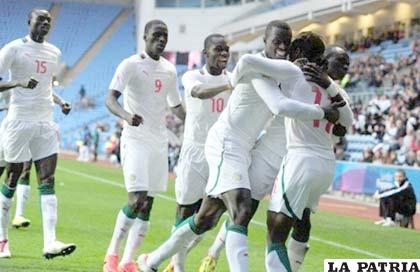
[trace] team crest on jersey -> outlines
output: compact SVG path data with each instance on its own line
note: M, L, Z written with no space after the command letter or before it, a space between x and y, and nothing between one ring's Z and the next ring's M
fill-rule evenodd
M130 182L134 182L136 179L136 175L132 174L129 176L129 178Z
M240 181L242 179L242 175L238 173L233 174L233 177L232 177L234 181Z

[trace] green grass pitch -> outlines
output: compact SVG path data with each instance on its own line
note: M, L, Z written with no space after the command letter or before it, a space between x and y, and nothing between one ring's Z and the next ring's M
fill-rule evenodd
M59 206L57 236L62 241L76 243L78 247L73 255L63 258L59 257L49 261L42 259L42 231L38 192L36 186L32 187L30 199L27 204L26 215L33 223L28 229L21 230L10 229L10 247L12 254L12 259L0 259L0 272L23 272L30 271L45 272L49 271L90 272L102 271L103 260L113 229L116 215L127 199L123 184L121 170L67 160L60 160L56 176L56 188ZM384 228L376 226L368 221L319 211L313 218L312 231L313 238L310 243L310 248L302 271L314 272L323 270L323 259L328 258L373 258L374 256L392 258L418 258L420 254L420 237L419 232L397 228ZM149 232L141 249L142 252L153 250L168 238L174 219L175 204L174 199L173 182L170 182L168 192L160 196L156 197L152 214ZM259 211L249 229L250 272L264 271L264 252L266 231L264 226L267 203L260 205ZM207 234L200 245L188 256L186 271L197 271L199 263L216 234L215 230ZM228 271L226 258L222 256L216 271ZM35 177L33 173L31 184L35 186ZM11 212L11 218L14 213L14 207Z

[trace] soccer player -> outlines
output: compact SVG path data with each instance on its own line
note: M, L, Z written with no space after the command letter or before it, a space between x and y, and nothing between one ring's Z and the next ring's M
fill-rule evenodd
M216 225L221 215L228 209L231 220L226 237L226 251L230 271L248 271L247 227L252 215L251 187L248 173L248 169L251 163L251 151L260 133L269 119L274 115L283 115L306 120L320 120L325 118L330 121L335 122L338 118L338 111L333 104L327 108L322 108L318 105L305 104L287 98L278 87L280 82L271 81L276 85L275 89L266 86L267 77L254 73L249 67L246 58L242 57L235 68L231 82L235 87L227 106L219 118L209 131L205 146L205 153L209 168L209 178L206 188L206 195L198 213L183 221L164 244L152 253L139 255L138 261L140 268L144 271L157 271L158 266L166 259L178 252L196 238ZM282 62L282 70L276 72L281 78L281 84L290 87L299 79L304 78L302 71L295 65L289 61L275 60ZM251 56L260 59L265 59L258 56Z
M35 74L38 84L33 90L17 87L12 90L10 104L3 138L5 159L7 163L7 179L1 188L0 199L0 248L2 257L9 257L7 226L11 201L15 191L18 179L22 171L24 161L28 161L32 158L35 164L38 178L43 225L44 241L43 255L47 258L71 254L77 247L73 244L65 244L56 240L55 228L57 221L57 200L54 188L54 176L57 160L58 146L58 129L57 124L53 122L52 78L59 68L59 60L61 53L59 49L45 41L51 26L51 15L47 10L35 9L30 12L28 21L29 29L29 36L13 41L5 46L0 52L0 75L10 70L12 81L20 81Z
M251 152L251 165L249 169L249 177L251 181L252 214L255 214L260 200L271 193L275 179L279 171L282 159L286 152L286 141L284 125L284 117L279 115L273 118L269 123L264 135L260 138ZM258 53L259 56L274 59L285 59L291 42L292 34L292 30L288 24L280 20L270 21L265 30L264 41L265 46L263 52ZM208 250L208 254L203 260L199 270L201 272L210 272L215 271L216 265L221 251L224 247L229 220L226 220L223 224L212 245Z
M133 259L133 255L144 239L149 225L149 217L153 202L153 196L158 192L166 191L168 176L168 142L167 129L165 125L165 113L167 104L182 120L185 116L178 91L176 68L162 56L168 40L168 30L166 24L159 20L152 20L146 24L143 37L146 45L145 51L125 59L118 67L110 85L106 105L111 112L125 121L121 139L121 154L125 185L128 192L128 202L120 211L117 218L113 235L106 254L103 271L107 272L128 271L126 272L137 271L137 267ZM120 265L118 256L120 245L128 232L127 242ZM123 107L117 100L123 94Z
M301 220L305 207L313 210L317 205L321 194L325 192L331 184L335 168L335 161L333 149L333 140L331 133L334 122L321 120L307 121L290 118L285 119L287 142L287 154L283 160L281 169L274 187L267 217L268 235L268 242L266 254L266 271L291 271L285 243L291 228L297 219ZM352 111L341 95L341 89L330 80L326 82L315 79L308 72L315 73L314 69L316 65L322 66L322 56L325 47L319 36L310 32L302 32L292 43L290 49L290 60L294 61L303 57L316 64L309 64L304 67L306 79L315 81L317 85L311 85L305 79L298 80L292 93L291 97L302 102L319 104L324 107L336 103L341 104L339 123L346 127L352 124ZM280 74L284 68L280 63L266 59L259 59L248 57L248 62L252 63L252 67L263 74L279 81L281 80ZM259 88L276 88L275 84L270 85L268 81L260 81ZM329 77L324 73L323 78L327 79Z
M186 115L186 119L183 144L177 169L177 178L175 184L175 189L178 206L176 213L176 217L175 228L183 221L198 211L203 197L205 196L205 189L209 173L208 165L204 153L204 147L208 131L215 122L223 110L229 99L231 87L229 83L229 73L225 70L229 56L229 48L223 35L217 34L212 34L205 38L203 52L206 62L202 68L186 72L182 79L185 91ZM172 261L165 271L172 271L179 272L184 271L185 258L187 253L198 241L194 241L188 248L177 254L172 259Z
M303 263L305 256L309 249L308 241L309 241L311 227L310 216L311 211L310 208L305 208L301 220L296 220L294 224L291 236L288 243L287 249L292 272L298 272ZM337 83L344 78L348 71L350 62L350 57L343 48L336 46L326 47L324 55L328 63L327 71L326 71L329 77L337 82ZM314 69L306 71L306 75L311 78L310 81L317 82L321 86L328 86L329 80L319 67L313 67ZM333 126L332 134L338 137L342 137L347 133L347 128L338 123ZM343 89L340 93L347 102L350 103L350 99Z

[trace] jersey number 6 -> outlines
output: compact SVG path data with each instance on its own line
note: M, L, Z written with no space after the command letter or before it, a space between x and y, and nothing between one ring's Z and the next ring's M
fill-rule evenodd
M311 91L315 93L315 99L314 104L316 104L320 105L322 96L322 92L321 91L317 86L313 86ZM325 131L330 134L333 124L329 122L327 122L325 127ZM313 126L317 128L321 127L320 126L320 120L314 120L313 122Z

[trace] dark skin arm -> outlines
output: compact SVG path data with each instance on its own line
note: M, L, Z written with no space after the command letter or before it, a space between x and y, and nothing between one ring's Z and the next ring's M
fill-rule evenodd
M0 82L0 92L3 92L10 89L17 87L19 87L33 89L37 86L38 83L39 82L32 78L28 81L24 80L20 81L14 81L4 82Z
M215 96L224 91L232 91L233 87L229 84L220 85L204 84L199 84L195 86L194 86L191 91L191 96L195 98L203 99L207 99Z
M54 91L53 94L53 102L61 107L62 113L66 115L72 110L71 105L68 103L62 98L57 94Z
M110 112L124 120L127 121L128 124L132 126L138 126L143 123L143 118L140 116L136 114L132 114L126 111L121 105L118 101L118 99L121 95L121 92L120 92L116 90L109 90L109 92L106 101L106 106Z
M182 105L183 104L180 104L174 107L171 107L171 109L172 113L176 116L181 120L184 122L185 120L186 114L184 109Z

